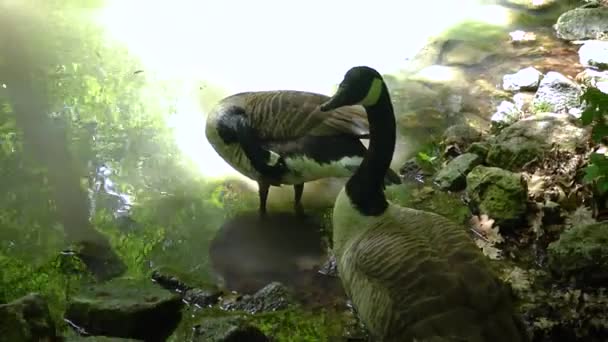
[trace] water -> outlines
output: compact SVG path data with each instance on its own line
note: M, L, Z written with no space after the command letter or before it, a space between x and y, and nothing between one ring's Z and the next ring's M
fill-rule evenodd
M269 218L263 222L254 214L258 204L255 183L232 170L213 150L204 139L204 115L220 97L244 90L297 89L330 94L348 68L364 63L385 72L396 106L400 131L393 168L397 168L449 124L465 121L484 127L500 97L487 89L497 87L503 74L534 64L540 71L556 70L573 77L578 71L575 49L552 38L550 28L541 29L535 18L555 15L498 6L502 2L440 1L403 5L393 1L310 1L286 4L278 1L113 1L98 9L75 10L72 2L57 15L39 15L41 3L32 0L19 4L6 0L0 2L1 6L17 6L0 13L0 206L0 302L10 301L34 290L48 295L55 317L60 317L66 299L83 279L74 264L57 261L59 253L82 239L101 243L99 259L122 261L126 276L145 277L157 266L168 265L242 293L252 293L272 281L280 281L295 291L299 300L312 310L321 307L345 307L345 298L337 279L321 275L316 271L326 259L328 213L344 180L328 179L307 184L302 202L310 216L304 221L291 215L292 187L270 189ZM426 69L464 42L475 42L488 57L473 64ZM539 44L514 48L508 41L508 32L518 28L536 31ZM434 37L451 38L450 43L428 60L418 52ZM121 269L118 261L107 273ZM411 81L423 74L426 82Z

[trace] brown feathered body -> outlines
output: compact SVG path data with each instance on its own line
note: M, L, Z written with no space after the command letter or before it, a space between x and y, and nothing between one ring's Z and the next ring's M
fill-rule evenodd
M206 131L207 139L221 157L239 172L252 179L259 180L261 175L251 164L238 143L227 143L218 133L218 123L232 115L244 115L249 125L255 130L261 146L283 156L289 170L281 180L281 184L298 184L326 177L347 177L358 166L366 150L360 139L367 136L369 129L366 113L362 106L349 106L340 108L328 113L319 112L319 105L330 97L324 95L309 92L285 90L286 91L266 91L238 93L221 100L207 116Z
M338 197L334 210L334 246L340 275L345 289L361 318L376 342L447 341L490 342L513 342L528 341L525 329L515 311L511 289L499 279L491 269L488 260L475 245L465 229L440 215L390 204L386 212L379 216L361 216L351 205L343 189Z

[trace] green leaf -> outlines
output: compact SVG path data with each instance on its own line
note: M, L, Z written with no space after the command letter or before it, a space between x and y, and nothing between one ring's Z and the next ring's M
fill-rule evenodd
M581 121L583 125L588 125L592 123L594 121L597 110L589 105L583 112L581 116Z
M583 178L583 182L587 183L591 183L592 182L597 178L601 176L601 171L600 169L597 165L593 164L588 166L587 166L584 171L585 171L585 175Z
M603 178L598 181L597 186L598 191L602 194L606 193L607 190L608 192L608 179L604 178Z
M598 121L592 130L592 138L595 142L600 141L603 137L608 136L608 127L603 121Z

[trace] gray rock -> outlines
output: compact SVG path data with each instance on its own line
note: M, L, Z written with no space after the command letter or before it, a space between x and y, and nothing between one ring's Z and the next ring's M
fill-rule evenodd
M245 295L239 298L235 301L227 301L221 304L222 308L226 310L232 310L245 311L249 313L253 313L273 311L285 309L295 302L292 293L282 284L277 282L273 282L261 289L253 295Z
M207 307L216 304L219 298L223 293L216 285L210 284L199 278L194 274L180 272L167 267L159 267L152 272L151 278L161 286L166 289L183 294L183 298L187 303L203 307Z
M604 284L608 281L608 226L605 222L582 226L575 226L563 232L558 240L552 243L548 246L549 264L552 270L564 277L568 277L573 276L579 280L587 283Z
M46 301L42 296L36 293L31 293L26 296L5 304L0 304L0 340L7 341L37 342L40 341L60 341Z
M445 146L449 146L456 145L459 149L464 150L469 147L469 145L480 140L481 138L481 132L475 128L467 124L459 124L448 127L444 132L442 142Z
M521 112L529 112L532 106L532 105L534 98L534 93L525 92L521 92L516 94L513 96L513 101L517 110Z
M130 279L118 278L102 284L85 286L81 289L80 293L72 298L66 311L65 318L88 334L137 339L148 341L164 341L176 327L181 317L181 308L183 304L180 296L157 286L149 281L141 281Z
M517 120L519 116L519 112L516 107L515 104L509 101L503 101L496 107L496 112L492 115L491 119L492 123L499 124L510 124Z
M594 67L598 69L603 70L608 69L608 41L592 40L588 40L590 41L585 41L578 51L580 62L580 64L586 67Z
M193 342L238 342L242 341L251 342L269 342L270 340L260 329L249 323L247 319L243 317L237 317L230 316L228 317L210 317L206 318L194 327L193 332Z
M520 174L494 167L489 167L478 165L467 175L466 180L467 185L466 190L471 203L477 210L481 214L485 214L494 219L496 224L504 229L513 229L523 222L526 213L527 189L525 182Z
M471 153L465 153L453 159L442 169L438 172L434 179L435 182L441 190L458 191L463 190L466 186L466 175L476 166L480 164L482 160L477 154Z
M560 73L556 72L548 72L542 80L536 93L533 103L534 107L542 109L537 111L543 112L564 113L568 113L572 110L580 109L581 104L579 100L582 93L580 86Z
M561 15L554 26L557 36L562 39L569 40L598 39L606 32L608 32L608 8L604 7L599 7L597 8L579 8L571 10Z
M531 90L535 90L538 86L542 77L542 73L533 67L527 67L513 74L508 74L503 76L503 89L508 91Z
M578 126L577 122L570 115L562 114L544 113L523 119L505 128L498 134L487 141L490 145L486 160L488 164L510 170L518 170L527 163L537 159L542 159L545 153L552 147L565 151L574 152L579 148L584 147L589 137L589 130Z

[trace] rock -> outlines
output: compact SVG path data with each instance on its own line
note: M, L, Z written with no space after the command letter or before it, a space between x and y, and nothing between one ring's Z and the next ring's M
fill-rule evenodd
M478 155L481 159L481 160L485 160L486 158L490 148L491 148L491 144L486 141L482 141L484 142L476 142L472 144L471 145L466 151L468 153L473 153Z
M61 340L57 335L56 327L51 317L48 305L45 299L40 294L32 293L6 304L0 304L0 340L7 341L21 341L25 342L52 341L59 341Z
M434 179L435 182L441 190L457 191L463 190L466 186L466 175L476 166L482 162L481 158L476 154L470 153L465 153L453 159L442 169L438 172Z
M196 305L200 307L207 307L216 304L223 293L216 285L210 284L192 274L186 274L172 269L168 267L159 267L152 272L151 279L166 289L182 293L185 301L190 304Z
M176 327L181 317L180 311L183 304L179 296L159 287L148 281L141 281L125 278L119 278L102 284L85 286L80 293L72 298L66 311L65 318L89 334L116 337L140 339L148 341L164 341Z
M570 109L575 109L580 108L580 104L579 100L582 93L580 86L560 73L551 71L547 73L540 83L533 102L533 106L539 109L537 112L541 112L568 113Z
M473 127L467 124L459 124L448 127L444 132L442 141L444 146L454 146L458 148L458 150L466 150L471 144L480 140L481 138L481 132Z
M549 258L549 264L552 270L564 277L568 277L572 276L579 280L587 283L600 284L605 284L608 280L608 224L604 222L583 226L576 226L563 232L558 240L550 244L547 249Z
M238 342L242 341L251 342L269 342L270 340L261 330L248 322L244 317L212 317L206 318L200 323L195 326L193 330L193 342Z
M569 40L599 39L603 33L608 31L608 8L602 7L596 8L577 8L564 13L558 19L554 27L558 38Z
M188 303L202 308L206 307L210 307L218 303L220 296L224 293L214 286L209 286L202 288L195 288L187 290L184 295L184 300Z
M245 295L239 298L235 301L226 301L221 304L222 308L226 310L234 310L245 311L253 314L253 313L273 311L285 309L294 303L294 299L290 291L283 285L277 282L272 282L257 292L253 295Z
M491 120L493 124L499 126L504 125L508 125L512 123L519 118L519 112L516 107L514 103L507 101L502 101L498 106L495 113L492 115Z
M510 39L511 37L511 43L520 45L532 43L536 41L537 37L535 33L531 32L526 32L521 30L517 30L509 33Z
M608 41L592 40L588 40L583 43L578 52L579 56L580 64L586 67L594 67L601 70L605 70L608 69Z
M490 146L486 159L487 164L510 170L518 171L521 167L535 159L540 160L549 149L556 148L563 151L576 152L579 148L583 148L589 138L589 130L578 126L571 116L564 114L544 113L529 117L521 120L504 129L499 133L487 140Z
M503 76L503 89L508 91L531 90L535 90L538 86L542 77L542 73L533 67L527 67L513 74L508 74Z
M337 277L338 275L337 261L334 254L330 252L330 254L328 258L324 264L322 265L318 271L319 273L324 275L333 277Z
M479 214L485 214L496 221L494 222L503 229L514 228L523 221L526 213L527 189L526 185L521 175L509 171L494 167L488 167L480 165L474 168L466 177L467 186L466 190L472 205L479 211Z
M513 96L513 101L515 105L515 108L520 112L528 112L531 110L533 101L534 99L534 93L522 92L518 93Z

